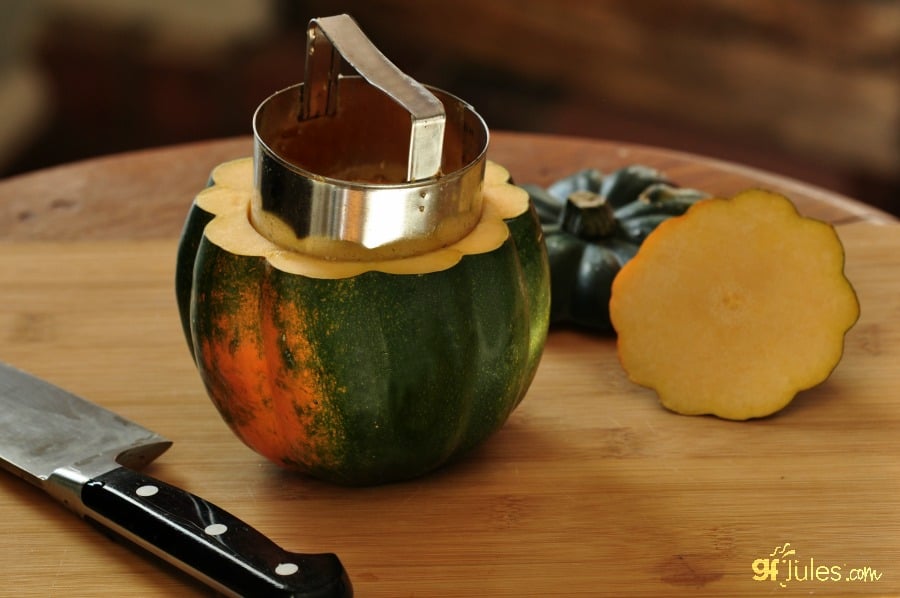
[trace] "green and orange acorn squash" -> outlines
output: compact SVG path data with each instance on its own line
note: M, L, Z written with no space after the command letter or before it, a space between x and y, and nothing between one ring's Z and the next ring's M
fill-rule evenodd
M368 261L316 258L279 245L257 231L252 222L253 164L250 158L222 164L213 173L210 186L198 194L186 222L178 254L176 292L184 332L208 394L229 426L247 445L277 464L344 485L367 485L407 479L424 474L466 452L497 431L524 396L535 374L547 333L550 297L548 264L540 224L524 190L509 183L507 170L488 161L484 183L484 208L480 222L467 236L450 246L405 258Z

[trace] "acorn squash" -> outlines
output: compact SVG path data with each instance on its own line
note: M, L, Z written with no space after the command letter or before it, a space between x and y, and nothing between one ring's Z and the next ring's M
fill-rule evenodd
M621 363L631 380L655 390L664 406L681 414L710 414L734 420L764 417L784 408L798 392L825 381L842 357L844 336L859 317L859 302L844 273L844 249L832 225L800 215L787 197L762 190L749 190L730 199L708 199L697 203L682 216L667 220L648 236L635 257L624 266L613 283L610 307Z
M401 259L359 261L314 257L280 246L256 231L249 216L253 187L251 158L222 164L212 174L212 184L198 195L186 221L178 255L176 291L184 332L207 392L232 431L249 446L276 464L345 485L368 485L407 479L426 473L473 448L498 429L523 398L536 371L547 333L550 296L548 264L539 222L524 191L508 183L508 171L489 161L485 174L483 216L472 232L451 246Z
M544 229L551 274L551 324L568 324L601 333L612 332L608 309L612 281L623 265L633 257L645 237L662 221L685 212L688 207L707 194L695 190L678 187L657 170L643 165L630 165L605 176L596 169L587 169L557 181L546 189L532 185L524 185L539 215Z

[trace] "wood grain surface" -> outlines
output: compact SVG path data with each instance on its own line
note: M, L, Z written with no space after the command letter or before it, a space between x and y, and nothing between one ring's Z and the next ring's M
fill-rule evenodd
M491 156L509 165L518 181L544 183L588 165L605 169L633 161L657 165L681 183L725 194L753 184L781 189L793 197L804 211L836 222L847 251L846 272L859 293L863 316L847 338L845 357L826 384L802 393L785 411L766 419L741 423L672 414L660 407L653 393L630 384L616 361L614 339L554 329L530 393L501 431L461 461L415 481L370 488L343 488L284 472L244 447L229 431L206 396L182 338L174 300L173 275L177 237L187 206L215 163L250 152L247 139L162 149L94 160L0 182L0 357L170 437L175 443L147 472L209 499L254 525L290 551L336 551L349 571L358 596L617 596L900 595L900 374L900 225L860 204L796 182L698 157L596 141L496 134ZM0 476L0 562L4 573L0 596L203 596L209 591L155 560L112 541L37 490L9 475ZM781 556L776 579L754 580L754 568ZM794 554L769 556L789 542Z

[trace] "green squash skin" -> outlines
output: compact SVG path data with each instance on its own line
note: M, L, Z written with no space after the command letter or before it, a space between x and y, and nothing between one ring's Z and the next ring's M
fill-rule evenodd
M190 322L190 306L193 283L194 262L198 251L204 228L215 216L193 203L189 211L181 235L177 253L175 279L175 294L182 328L193 358L194 354ZM212 185L212 178L208 184L208 186Z
M518 251L525 277L525 289L528 296L531 338L529 348L530 361L528 368L532 373L525 386L529 386L538 367L548 332L551 304L551 273L545 235L540 220L533 204L529 201L529 211L516 218L506 220L513 241Z
M288 423L280 433L297 437L284 440L292 448L265 456L289 468L344 485L369 485L415 478L467 452L500 428L524 396L537 370L547 332L550 299L549 268L539 221L533 209L507 222L511 235L500 248L485 254L465 256L458 265L441 272L418 275L394 275L371 271L348 279L322 280L287 274L269 266L262 257L233 256L208 241L202 234L192 259L193 238L183 238L178 267L179 275L191 269L193 290L186 304L179 293L181 317L189 323L186 334L207 390L226 422L254 450L243 431L259 413L232 397L236 389L220 376L216 363L221 347L254 346L271 370L315 380L319 404L311 419ZM232 315L256 312L283 331L284 341L272 344L246 328L222 326ZM268 409L280 391L270 387L248 401L258 409ZM195 207L184 230L194 236L206 213ZM280 307L301 305L306 317L299 321ZM208 341L214 339L217 348L210 351ZM208 289L229 289L214 294Z
M550 316L550 324L562 324L575 323L599 332L612 332L612 327L607 310L598 308L609 304L612 281L624 264L636 254L638 246L630 239L606 238L602 245L585 241L564 231L549 231L545 237L550 263L552 300Z

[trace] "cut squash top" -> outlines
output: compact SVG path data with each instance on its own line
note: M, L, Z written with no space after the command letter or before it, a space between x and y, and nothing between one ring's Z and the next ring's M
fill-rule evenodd
M706 199L691 207L685 215L665 222L646 239L634 259L621 270L613 284L609 313L618 336L618 351L623 367L634 382L655 389L665 407L682 414L708 414L739 420L770 415L787 405L799 391L816 385L827 378L842 356L844 335L859 318L858 300L843 271L845 252L832 225L799 215L792 203L782 195L753 189L729 199Z

